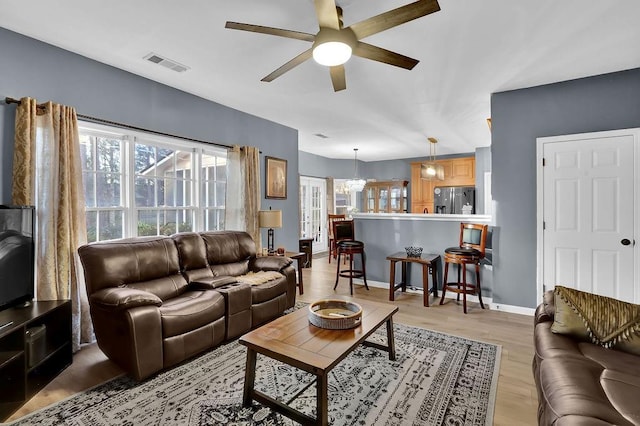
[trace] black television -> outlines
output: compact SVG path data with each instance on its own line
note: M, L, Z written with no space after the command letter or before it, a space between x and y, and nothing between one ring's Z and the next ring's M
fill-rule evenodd
M34 206L12 206L0 205L0 310L19 305L29 304L34 296L34 274L35 270L34 259L35 254L34 233Z

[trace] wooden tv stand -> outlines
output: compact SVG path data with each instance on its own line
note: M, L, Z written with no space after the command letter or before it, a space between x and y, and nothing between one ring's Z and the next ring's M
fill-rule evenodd
M46 385L72 362L71 327L71 301L43 301L33 302L30 306L11 308L0 312L0 325L7 325L0 329L0 422L5 420ZM29 357L28 341L28 329L40 331L36 346L31 346L32 353Z

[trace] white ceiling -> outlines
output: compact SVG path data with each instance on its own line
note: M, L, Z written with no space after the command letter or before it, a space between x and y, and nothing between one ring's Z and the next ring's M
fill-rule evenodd
M439 0L441 11L367 38L366 42L418 59L420 63L410 71L355 57L346 64L347 90L334 93L327 69L309 60L268 84L259 80L310 46L307 42L223 28L227 20L315 33L318 29L312 0L117 0L88 2L84 0L2 0L0 26L202 97L297 129L300 150L332 158L353 158L353 148L359 148L358 159L368 161L426 156L428 149L427 136L438 138L438 154L471 152L477 147L491 145L491 136L485 120L490 116L490 93L640 67L640 0ZM338 0L344 11L345 26L411 2L407 0ZM141 59L151 51L191 67L189 71L179 74ZM328 139L317 138L318 133L326 135Z

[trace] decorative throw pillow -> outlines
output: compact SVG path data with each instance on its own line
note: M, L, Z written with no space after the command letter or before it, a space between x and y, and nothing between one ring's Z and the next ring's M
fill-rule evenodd
M551 329L554 333L570 335L581 340L588 341L607 348L613 348L640 355L640 305L631 304L611 298L560 286L556 286L554 291L555 297L555 317Z

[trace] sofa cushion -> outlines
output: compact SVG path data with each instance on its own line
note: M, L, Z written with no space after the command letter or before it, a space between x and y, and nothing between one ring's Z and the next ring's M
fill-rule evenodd
M159 308L161 316L163 338L179 335L201 327L218 319L224 317L225 307L223 296L219 292L208 290L203 291L188 291L180 295L167 301Z
M640 377L640 361L636 355L616 350L612 350L596 345L585 342L581 342L578 346L581 353L586 357L600 364L606 369L619 371L634 376Z
M286 294L287 290L287 283L285 278L269 281L265 283L257 285L253 285L251 288L252 300L252 304L254 305L274 299L281 295Z
M214 277L207 260L206 246L204 241L197 232L184 232L172 235L171 237L175 242L179 255L182 272L185 276L188 282L199 281L205 281Z
M244 275L238 276L236 278L237 282L244 283L251 285L257 285L265 283L270 281L279 279L283 279L285 277L281 273L274 271L260 271L256 272L250 272Z
M614 347L618 349L640 355L640 338L638 334L640 330L640 306L610 298L556 285L555 291L555 315L551 331L555 333L566 334L583 341L589 341L608 348Z
M640 395L640 376L635 376L621 371L605 369L603 372L600 379L602 387L613 407L619 412L628 420L635 425L640 424L640 410L638 407L638 395Z
M540 384L544 401L550 411L547 415L553 418L562 418L566 416L577 415L599 419L611 424L622 425L631 425L634 410L637 410L637 393L640 389L636 387L635 392L618 400L619 394L623 389L628 389L628 383L615 384L614 380L617 376L608 372L598 363L587 358L559 357L542 360L540 371Z
M256 255L256 250L255 243L249 234L245 232L235 231L212 231L199 233L205 243L207 254L207 260L210 266L240 262L247 261ZM235 275L233 274L220 274L223 275Z
M246 274L249 272L249 261L247 258L246 260L230 263L211 265L211 271L215 277L220 276L238 276Z
M175 274L165 277L132 283L122 287L125 287L155 294L163 301L177 296L181 294L186 290L188 286L184 277L180 274Z
M163 300L180 294L187 288L187 283L180 273L179 257L175 243L170 237L162 236L141 237L92 243L83 246L78 249L84 268L88 295L103 288L110 287L130 287L153 293Z

